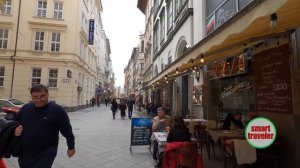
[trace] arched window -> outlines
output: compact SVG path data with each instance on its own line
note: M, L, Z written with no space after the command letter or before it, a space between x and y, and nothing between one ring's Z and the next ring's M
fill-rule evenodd
M158 68L156 64L154 70L154 77L157 76L158 72Z
M162 72L165 68L164 65L164 61L162 57L161 62L161 70Z
M187 43L185 39L185 37L182 37L179 41L177 46L176 55L177 60L179 58L186 52L187 48Z

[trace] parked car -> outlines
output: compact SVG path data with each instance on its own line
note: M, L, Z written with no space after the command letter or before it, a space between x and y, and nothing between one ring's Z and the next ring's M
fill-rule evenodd
M7 98L9 99L3 98L2 99L1 97L0 102L6 102L12 105L13 106L21 107L26 103L24 103L21 101L17 99L11 99Z
M5 118L8 120L11 120L15 119L15 118L17 114L21 108L20 106L15 106L11 104L8 102L0 100L0 111L5 112L6 114Z

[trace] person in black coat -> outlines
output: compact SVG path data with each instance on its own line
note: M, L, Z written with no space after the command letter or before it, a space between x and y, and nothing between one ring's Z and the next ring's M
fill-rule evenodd
M235 128L244 129L244 127L242 121L242 117L240 112L235 112L233 115L230 113L227 115L223 124L222 128L226 130L231 130L229 129Z
M172 121L172 125L173 125L168 135L167 140L168 143L177 142L191 142L191 136L189 132L189 129L185 126L183 118L179 116L175 116ZM162 166L163 152L159 154L159 161L156 166L154 167L159 168Z
M170 131L167 138L167 142L183 142L188 141L186 142L191 142L191 136L189 132L189 129L185 126L184 121L181 116L175 116L173 119L173 126Z
M118 108L118 104L115 98L114 98L111 103L111 107L113 118L114 119L115 119L115 115Z
M119 105L120 112L121 114L121 119L125 119L124 118L126 115L126 110L127 108L126 101L122 99Z

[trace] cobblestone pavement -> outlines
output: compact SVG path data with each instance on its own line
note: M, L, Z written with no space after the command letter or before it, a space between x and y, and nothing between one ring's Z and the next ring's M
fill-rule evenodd
M67 148L65 139L61 136L60 139L58 154L54 163L53 168L130 168L153 168L155 163L149 150L149 146L132 146L132 152L130 152L130 134L131 120L127 119L122 120L120 117L120 112L118 112L115 120L112 119L112 115L109 107L105 107L102 103L100 107L89 108L74 112L68 112L75 136L76 149L77 153L73 158L68 158L66 154ZM205 151L203 151L204 157L205 168L215 168L222 167L221 156L216 156L218 157L209 161L205 155ZM10 158L6 160L8 168L18 168L17 158ZM133 116L144 116L145 112L134 112Z

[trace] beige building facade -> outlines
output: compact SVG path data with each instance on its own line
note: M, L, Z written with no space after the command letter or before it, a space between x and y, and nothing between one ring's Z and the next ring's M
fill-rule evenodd
M22 1L7 0L5 5L0 15L0 97L10 97L19 99L25 102L31 101L29 91L32 86L40 83L49 86L50 100L62 105L69 111L73 111L85 107L96 93L99 83L103 81L104 75L105 47L102 42L107 40L101 39L101 34L103 30L101 16L102 7L101 0L61 0L57 1L43 0L27 0L20 4Z

